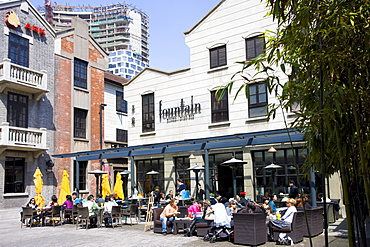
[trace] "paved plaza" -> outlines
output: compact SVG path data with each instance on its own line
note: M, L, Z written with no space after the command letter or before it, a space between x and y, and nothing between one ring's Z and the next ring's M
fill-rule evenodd
M152 231L144 232L144 222L133 226L125 225L113 228L108 228L78 229L77 231L75 225L69 224L58 226L34 227L30 228L25 226L21 227L19 219L15 220L4 220L0 221L0 234L1 238L0 246L23 246L21 247L35 246L39 247L46 246L113 246L161 247L166 246L172 247L181 246L191 247L189 246L216 246L220 247L227 246L239 246L226 241L220 241L212 244L208 242L204 242L201 238L195 237L184 237L183 234L174 235L170 234L163 236ZM340 219L334 224L330 225L329 232L329 242L330 246L348 246L347 238L346 223ZM324 246L324 235L319 235L313 239L313 246L317 247ZM294 246L310 246L308 238L304 238L304 241L297 244ZM260 246L276 246L272 241Z

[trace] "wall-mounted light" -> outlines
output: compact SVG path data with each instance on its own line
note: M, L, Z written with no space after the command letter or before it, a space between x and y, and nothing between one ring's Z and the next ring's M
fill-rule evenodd
M135 105L132 105L132 114L136 113L135 112Z
M53 164L52 160L48 160L46 163L47 169L46 167L46 172L49 173L53 171L52 168L54 166L54 162Z

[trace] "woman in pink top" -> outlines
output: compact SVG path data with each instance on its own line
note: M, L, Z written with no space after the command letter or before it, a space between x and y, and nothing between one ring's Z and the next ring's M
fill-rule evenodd
M200 202L196 202L188 208L188 214L193 216L198 215L196 214L202 212L201 208L202 206L202 204Z

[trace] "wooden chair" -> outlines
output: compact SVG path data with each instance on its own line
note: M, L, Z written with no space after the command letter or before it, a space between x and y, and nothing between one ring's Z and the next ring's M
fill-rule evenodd
M77 211L78 211L77 215L76 230L77 230L80 223L84 223L85 225L86 231L88 228L89 219L90 220L88 207L78 207Z
M128 212L124 212L120 215L125 217L125 225L127 222L127 217L131 218L130 219L130 223L132 226L132 218L133 216L136 220L137 224L139 223L138 214L138 204L131 204Z
M21 224L21 229L23 226L23 224L26 224L26 219L30 219L30 223L29 225L31 228L33 221L33 217L34 217L33 213L33 209L30 207L22 207L22 211L23 211L22 215Z
M298 211L294 213L293 220L290 227L286 227L282 228L272 227L274 241L278 240L279 234L281 232L286 233L293 241L295 243L299 242L303 240L303 226L305 222L304 221L304 212L302 211Z
M110 215L103 215L103 218L106 219L111 219L111 224L113 229L114 228L114 224L113 223L114 219L118 219L116 225L118 225L118 223L120 220L123 214L121 211L121 206L112 206L112 210Z
M267 231L266 218L266 214L262 213L233 213L234 227L234 244L252 245L253 246L263 244L267 241Z

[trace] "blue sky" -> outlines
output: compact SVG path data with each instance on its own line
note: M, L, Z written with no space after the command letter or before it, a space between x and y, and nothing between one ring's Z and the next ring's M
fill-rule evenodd
M189 58L189 50L185 42L185 37L183 33L188 30L194 25L217 4L219 0L139 0L113 1L81 0L77 1L65 0L60 1L56 0L51 0L52 3L56 2L59 5L68 5L73 6L78 5L83 6L93 6L108 5L120 2L125 2L132 5L148 14L149 16L149 27L150 37L149 41L150 55L150 66L156 69L167 71L172 71L189 67L190 63ZM44 0L29 0L35 7L44 6Z

